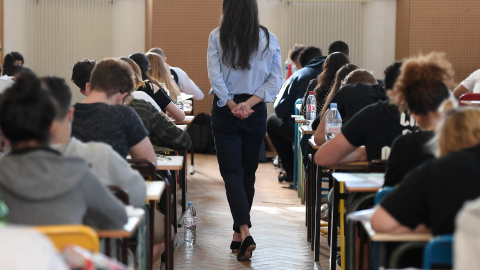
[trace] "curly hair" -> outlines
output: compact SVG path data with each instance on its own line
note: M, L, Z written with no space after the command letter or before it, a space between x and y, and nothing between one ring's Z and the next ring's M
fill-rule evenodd
M84 60L80 60L75 63L72 69L72 72L71 81L81 89L83 90L86 88L86 84L90 82L91 73L94 68L96 64L96 61L85 58Z
M426 55L421 55L417 57L406 60L400 70L401 72L390 95L392 103L396 104L401 112L407 109L411 112L420 115L425 115L429 112L436 111L441 103L449 96L449 91L446 85L452 84L454 75L452 65L445 57L444 53L433 52Z

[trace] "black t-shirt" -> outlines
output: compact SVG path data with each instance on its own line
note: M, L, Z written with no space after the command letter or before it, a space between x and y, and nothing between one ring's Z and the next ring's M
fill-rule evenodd
M157 104L161 109L164 113L166 110L166 108L169 103L172 102L171 98L167 95L163 89L159 89L156 93L153 92L152 85L147 81L144 86L140 86L137 90L138 91L142 91L146 93L151 97L152 97Z
M114 150L124 157L126 157L130 147L134 146L149 135L138 115L132 108L121 105L108 105L104 103L95 103L89 104L75 103L74 119L72 125L72 136L73 136L84 142L95 141L103 142L111 145Z
M365 146L368 160L379 159L387 159L390 152L390 147L394 139L400 135L409 133L418 129L415 125L415 119L409 116L405 113L400 113L395 105L389 103L389 101L383 101L368 106L363 109L353 116L346 124L342 126L342 133L351 145L356 147Z
M394 186L400 183L406 173L426 161L434 158L433 154L426 144L434 137L434 131L421 131L419 132L415 132L397 137L392 145L391 153L388 159L386 169L384 186Z
M463 205L465 201L474 199L480 197L480 145L476 147L455 152L443 157L429 161L407 174L404 180L397 189L388 194L385 199L381 202L381 206L401 224L412 229L416 228L419 224L423 224L432 229L434 235L445 234L452 234L455 228L454 223L456 214Z
M376 103L379 101L384 101L388 99L386 95L385 91L381 85L370 85L362 83L356 84L350 84L343 87L339 89L333 98L331 103L337 103L337 108L342 118L343 123L345 123L358 112L365 107L371 104Z

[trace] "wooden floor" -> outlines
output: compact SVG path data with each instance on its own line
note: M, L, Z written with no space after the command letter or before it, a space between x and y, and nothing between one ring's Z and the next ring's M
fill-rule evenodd
M197 214L197 242L192 246L188 246L183 243L183 228L179 228L178 236L179 242L174 254L175 258L174 268L179 270L184 269L300 269L328 269L328 247L322 249L321 260L320 264L313 262L313 254L306 236L305 217L305 206L301 204L296 191L288 188L288 184L279 184L277 180L277 168L273 166L272 162L260 163L257 173L256 192L251 214L252 224L251 233L257 245L257 249L253 253L253 258L247 262L238 262L235 255L231 253L229 246L232 239L232 219L226 198L223 180L219 174L217 161L215 155L207 155L195 154L195 175L188 175L187 199L193 201ZM326 237L322 237L322 247L326 247ZM160 269L160 264L154 264L154 269Z

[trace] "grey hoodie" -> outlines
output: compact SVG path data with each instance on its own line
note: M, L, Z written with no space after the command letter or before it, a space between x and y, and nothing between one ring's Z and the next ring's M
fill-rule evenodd
M6 154L0 161L0 194L9 208L9 223L36 225L67 224L82 224L86 218L96 224L86 224L101 229L119 229L127 222L127 216L123 204L112 195L99 181L89 169L87 163L80 159L63 157L57 152L48 148L31 148Z
M146 199L146 188L145 181L138 171L132 169L128 162L115 151L110 145L100 142L92 142L84 143L72 136L68 143L59 145L52 145L53 148L67 157L72 157L84 159L89 165L91 170L104 186L115 185L125 189L129 197L129 204L141 209L145 205Z

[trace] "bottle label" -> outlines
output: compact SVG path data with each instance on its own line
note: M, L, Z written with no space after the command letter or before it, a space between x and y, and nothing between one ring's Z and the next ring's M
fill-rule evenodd
M316 105L314 104L308 104L307 107L307 112L312 112L316 111Z
M325 133L335 134L335 135L340 133L341 131L341 125L329 125L325 127Z

